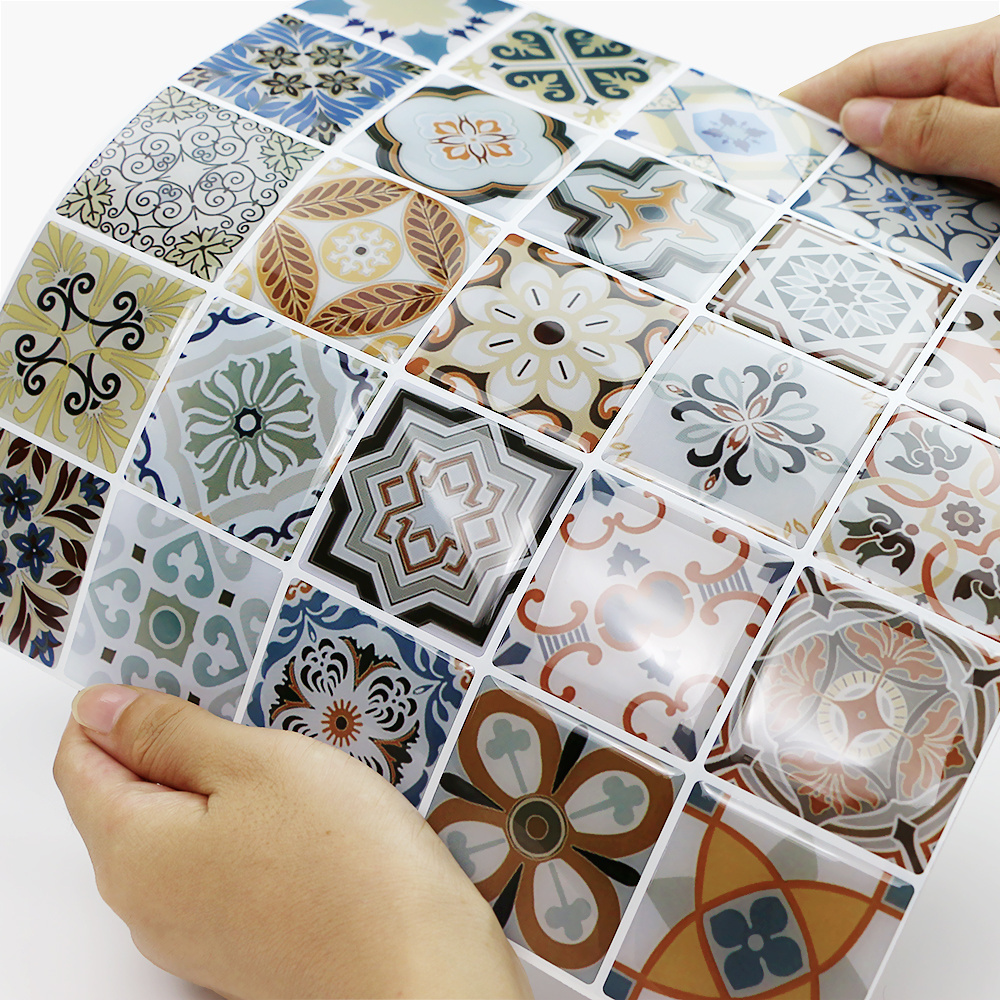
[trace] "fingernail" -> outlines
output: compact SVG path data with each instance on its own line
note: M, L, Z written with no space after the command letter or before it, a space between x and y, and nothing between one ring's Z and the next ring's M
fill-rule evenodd
M79 692L73 700L71 711L75 720L83 727L99 733L109 734L124 708L139 696L139 692L123 686L107 684L103 684L86 688Z
M841 113L840 124L846 138L856 145L868 148L878 147L882 143L886 122L896 101L886 98L863 98L850 100L843 108Z

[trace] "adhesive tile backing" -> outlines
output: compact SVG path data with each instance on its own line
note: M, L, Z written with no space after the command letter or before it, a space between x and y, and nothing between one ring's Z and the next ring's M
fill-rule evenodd
M394 785L416 807L473 676L469 666L416 641L395 629L384 626L350 604L340 602L300 579L288 586L247 710L249 720L256 726L284 729L306 735L353 755Z
M429 811L428 821L491 906L509 938L588 983L593 981L655 842L673 805L680 774L605 737L525 695L487 680L482 686L464 722Z
M587 452L593 449L646 369L686 315L685 309L522 237L511 234L474 274L407 364L407 370Z
M628 732L687 759L693 759L728 690L730 681L771 607L772 600L791 567L791 562L707 521L681 513L656 496L595 472L562 523L558 540L550 547L522 599L494 660L497 665Z

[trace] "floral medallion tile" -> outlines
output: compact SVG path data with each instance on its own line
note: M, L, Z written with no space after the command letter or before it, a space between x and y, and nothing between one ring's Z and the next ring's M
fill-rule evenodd
M995 436L1000 436L1000 305L996 300L973 294L950 327L910 389L910 397Z
M117 241L156 256L204 280L212 281L286 188L321 151L313 146L293 139L175 87L167 87L130 121L86 170L56 209L58 213L110 236Z
M719 314L891 389L896 387L955 300L958 290L951 284L933 281L914 269L790 217L782 217L725 282L708 307Z
M482 686L463 725L431 805L428 820L493 909L508 937L582 980L592 982L675 799L680 774L616 743L528 697L487 680Z
M175 331L184 326L202 294L200 290L157 269L50 223L28 256L0 313L0 417L109 471L116 470L162 368Z
M219 300L211 307L174 368L125 473L132 482L282 559L290 556L339 454L384 377L357 361L245 309Z
M401 177L467 205L476 205L497 218L509 218L520 211L524 200L531 197L577 155L577 130L530 108L470 86L425 86L392 108L349 145L348 152Z
M458 75L500 90L505 90L532 104L560 117L571 117L595 127L611 125L621 118L623 104L653 81L666 75L677 64L641 50L536 13L528 13L505 33L498 36L451 68Z
M588 160L579 165L527 214L522 224L526 230L670 293L694 301L711 287L754 233L773 216L770 207L737 196L680 168L649 158L619 143L606 143Z
M648 366L686 315L685 309L514 234L508 237L471 278L406 366L407 370L585 451L593 449Z
M190 700L225 718L232 718L280 580L280 571L124 490L115 499L69 653L61 662L65 675L82 684L121 683L153 688Z
M307 0L296 8L316 20L346 35L375 43L390 51L425 59L433 63L450 54L457 53L473 44L485 32L508 16L515 8L501 0Z
M379 107L400 88L425 71L424 68L329 32L285 13L229 45L179 78L181 82L225 99L245 110L276 121L285 127L328 144L366 112Z
M648 1000L662 996L720 1000L744 998L842 1000L866 997L881 962L888 951L914 888L848 856L701 783L694 787L630 926L603 991L615 1000Z
M886 589L990 636L1000 637L1000 450L975 435L918 412L902 409L889 422L828 526L819 549L834 562Z
M648 479L669 485L720 509L770 535L803 545L883 407L884 398L844 379L833 371L703 318L686 333L617 432L606 456L610 461Z
M905 173L850 146L792 206L803 214L852 236L872 243L959 280L968 280L981 264L1000 235L1000 205L938 178Z
M474 256L495 234L494 226L477 217L454 211L428 196L344 162L334 159L291 201L264 232L249 255L234 271L225 285L228 290L321 333L391 362L397 359L422 324L466 270Z
M989 263L978 284L978 288L982 293L990 296L996 299L1000 299L1000 257L996 257Z
M687 759L693 759L754 636L758 632L792 563L736 534L670 508L662 498L594 473L563 522L558 539L548 550L520 604L494 660L497 665L628 732Z
M537 450L521 436L467 410L442 406L402 388L397 392L355 450L330 499L331 510L316 539L308 560L368 601L412 624L432 626L446 635L482 647L507 596L516 585L577 470L575 465Z
M780 615L708 763L709 770L812 822L914 872L923 870L1000 710L1000 649L966 642L929 626L853 588L834 583L808 568Z
M66 631L85 572L95 532L104 509L108 482L54 457L50 452L0 429L0 616L0 639L51 668L66 639Z
M688 70L626 123L618 135L741 190L777 202L785 200L837 147L841 139L840 133L804 109L790 107L694 70Z

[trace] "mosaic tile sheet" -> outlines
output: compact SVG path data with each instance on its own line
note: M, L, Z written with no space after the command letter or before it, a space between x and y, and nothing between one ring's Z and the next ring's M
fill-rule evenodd
M356 119L381 105L399 89L424 72L423 68L284 14L235 41L180 77L181 82L232 102L236 106L329 145Z
M679 774L620 745L526 696L485 681L462 727L428 814L428 821L493 908L508 937L588 983L593 981L656 839L672 807L679 782Z
M734 86L696 70L688 70L626 122L617 134L650 150L748 193L776 202L784 201L838 147L841 137L838 131L812 115Z
M985 270L978 284L978 288L982 293L1000 300L1000 258L994 257Z
M165 89L130 121L85 171L59 205L57 213L110 236L117 241L156 256L204 280L212 281L289 185L321 151L172 86Z
M794 208L807 216L852 236L863 239L958 280L969 280L1000 235L1000 205L938 178L904 173L850 146L795 203Z
M585 451L593 449L644 372L687 314L684 309L517 235L511 235L474 273L406 366L407 370Z
M690 301L699 298L731 265L734 256L772 214L770 207L743 199L684 170L640 154L620 143L606 143L558 184L521 222L526 230Z
M1000 476L1000 450L968 432L911 409L896 413L877 441L861 473L840 504L822 540L820 550L839 565L869 579L890 592L905 597L990 636L1000 637Z
M298 732L350 753L394 785L416 807L471 680L471 669L461 662L420 643L393 628L382 625L350 604L340 602L303 581L294 581L288 589L266 649L260 675L246 710L252 724Z
M29 254L0 313L0 417L111 472L117 468L163 366L175 330L184 324L200 300L200 290L140 261L79 236L50 222Z
M289 202L226 282L226 289L323 334L393 362L468 267L474 254L494 235L494 228L480 218L455 211L423 194L339 160L332 160Z
M5 430L0 430L0 607L0 639L50 668L66 640L66 632L82 582L97 527L104 510L108 482L52 456L49 452Z
M504 98L467 85L423 87L388 111L347 147L349 153L400 177L499 218L510 218L521 210L522 202L535 194L579 153L575 145L580 133L556 119Z
M803 545L881 410L885 400L829 370L707 319L701 319L684 335L618 431L606 454L610 462L657 482L669 484L773 536Z
M819 1000L865 997L913 893L911 886L857 863L838 851L701 783L694 788L632 922L603 991L615 1000L637 1000L662 996L723 1000L748 997L787 998L807 996Z
M595 472L568 514L522 599L494 660L497 665L628 732L687 759L693 759L724 698L737 667L771 607L771 602L791 567L791 562L707 521L673 510L663 499Z
M486 86L507 91L554 115L573 118L595 127L610 125L621 119L624 103L653 81L664 75L677 64L624 44L536 13L528 13L506 32L496 37L453 67L455 73Z
M278 557L289 557L349 435L384 378L359 362L226 300L216 300L187 344L147 424L126 472L128 480Z
M67 677L82 684L119 683L150 687L187 699L223 717L232 718L280 580L279 570L124 490L113 503L71 647L59 665Z
M953 285L934 281L916 270L787 216L768 232L721 287L707 307L721 315L884 386L895 389L954 302L958 290Z

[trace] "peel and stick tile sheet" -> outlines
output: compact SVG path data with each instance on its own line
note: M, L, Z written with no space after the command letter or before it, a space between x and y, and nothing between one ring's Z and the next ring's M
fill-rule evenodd
M1000 205L954 181L908 175L845 145L831 122L648 50L496 0L306 0L183 71L121 128L45 218L0 310L0 638L25 658L78 684L119 680L181 695L228 719L301 733L358 757L423 812L526 957L586 998L865 998L1000 713Z

